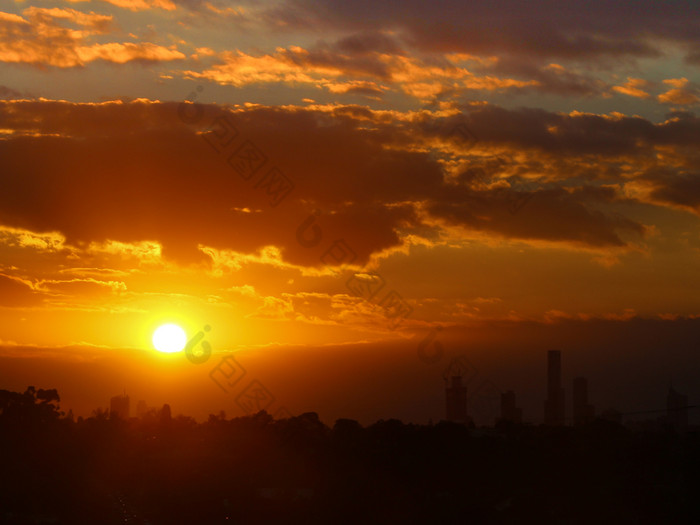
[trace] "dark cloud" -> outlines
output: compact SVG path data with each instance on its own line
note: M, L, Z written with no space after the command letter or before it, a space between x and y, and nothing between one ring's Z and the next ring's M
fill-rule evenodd
M404 54L396 40L382 33L373 32L362 32L339 39L334 45L337 50L341 52L357 55L365 55L375 53L382 53L396 55Z
M700 118L689 115L685 118L669 120L658 125L638 116L611 116L583 113L560 114L540 109L525 108L510 110L492 105L468 108L468 117L451 117L452 126L463 120L478 136L480 141L511 144L516 147L536 148L549 153L563 154L615 156L629 154L642 156L648 152L650 146L659 145L691 146L700 132Z
M516 91L538 91L576 97L601 95L607 88L606 83L592 76L568 70L561 66L555 66L551 65L543 66L523 57L517 57L506 56L493 65L485 66L478 66L471 68L476 72L514 76L519 79L536 81L538 85L512 89Z
M700 171L679 173L668 170L663 170L647 177L656 187L651 193L652 199L673 205L680 206L694 210L700 215Z
M341 70L346 75L368 75L374 77L386 79L390 76L387 65L379 60L376 56L361 52L350 55L343 55L322 43L314 49L307 51L284 50L281 54L281 58L291 64L298 66L323 67Z
M506 193L491 191L476 195L465 195L461 192L452 191L441 200L430 203L429 210L432 215L446 219L449 223L514 238L575 242L585 246L614 247L624 247L626 243L617 232L623 232L640 236L645 234L645 228L637 222L617 216L611 216L587 208L578 197L563 190L540 190L531 195L520 195L521 198L531 197L531 201L514 220L511 204L517 205L518 194L514 192Z
M618 215L603 213L599 204L614 206L617 193L609 187L572 187L569 178L578 174L575 167L583 163L605 166L619 156L645 163L650 149L659 144L683 148L698 136L700 120L690 115L656 125L638 117L611 118L584 114L563 115L539 110L507 110L493 106L474 106L464 113L427 122L425 118L372 111L356 105L324 109L254 106L242 109L146 102L89 104L44 101L0 102L0 128L16 131L0 143L0 223L36 231L61 231L70 243L79 246L111 239L126 242L160 240L165 255L185 262L202 258L198 244L250 254L270 245L280 247L285 260L304 265L318 265L322 253L332 242L343 238L363 263L373 253L402 244L401 232L430 230L436 221L512 238L563 242L603 248L626 246L628 236L644 235L644 225ZM700 189L690 176L685 183L659 181L658 198L696 203ZM236 164L238 147L252 143L265 162L248 180L226 161ZM295 184L289 196L275 207L264 177L275 168ZM457 178L449 179L443 167L444 157L425 149L425 144L437 139L465 164ZM316 224L321 234L318 241L305 246L299 243L297 227L317 209ZM457 124L466 124L478 139L479 155L470 153L464 137L450 133ZM196 125L186 125L178 115L178 108L194 113L196 106L204 112ZM219 118L237 130L235 136L224 136L222 127L198 136ZM549 169L557 180L546 184L527 180L528 175ZM616 170L600 170L600 176L614 178L607 182L620 183ZM514 214L524 202L528 204L515 218ZM569 189L558 186L556 181L569 183ZM218 153L203 137L221 149Z
M375 97L380 97L385 93L381 90L371 85L365 84L361 84L359 85L351 85L347 87L343 87L342 90L343 93L347 93L365 95Z
M271 26L284 29L367 31L396 30L408 44L427 51L486 54L497 53L571 59L588 59L596 57L640 57L661 55L660 47L655 41L662 40L697 44L700 40L700 13L693 1L664 2L631 0L615 2L595 0L589 2L504 0L493 2L466 2L459 0L430 3L408 0L399 5L389 0L347 2L340 0L288 0L280 5L267 10L266 17Z

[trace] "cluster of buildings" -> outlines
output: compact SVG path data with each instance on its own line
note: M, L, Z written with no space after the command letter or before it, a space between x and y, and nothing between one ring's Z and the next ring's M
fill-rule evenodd
M560 426L570 424L581 426L591 422L596 418L595 407L589 402L588 383L586 377L574 377L572 388L572 416L567 418L565 389L562 384L562 356L560 350L550 350L547 354L547 384L543 415L544 424L550 426ZM467 423L471 421L467 408L468 404L467 386L463 376L465 372L457 367L446 375L446 417L448 421ZM688 428L688 398L669 387L665 414L655 422L682 432ZM500 416L497 421L509 422L519 424L523 422L522 409L517 406L515 391L500 392ZM110 398L110 417L130 420L130 397L125 393ZM167 419L171 418L169 405L164 405L162 409L148 407L145 401L139 401L137 405L137 418L142 419L154 416ZM608 410L601 413L596 417L618 423L622 423L622 414L614 410Z
M110 399L110 411L109 409L110 418L118 418L127 421L131 418L130 409L130 398L124 391L124 394L115 396ZM143 419L149 417L158 417L162 419L172 419L170 406L166 404L160 409L148 406L145 401L141 400L137 402L136 411L136 418Z
M122 395L113 396L110 400L110 418L119 418L124 420L128 420L130 416L130 399L126 392Z
M589 403L588 392L588 380L584 377L575 377L573 381L572 396L572 417L567 418L565 389L562 384L562 358L560 350L550 350L547 354L547 386L543 415L544 425L559 426L571 423L575 426L587 425L596 418L595 407ZM463 378L458 371L446 378L446 419L450 421L467 423L471 421L467 409L467 386L463 383ZM688 426L688 401L687 396L680 394L670 387L667 397L666 413L659 422L678 431L685 431ZM500 393L500 416L498 420L517 424L522 423L522 409L517 406L515 393L512 390ZM623 415L614 410L607 410L598 415L599 418L621 423Z
M551 426L564 425L566 421L565 389L562 385L561 372L561 352L557 350L549 350L548 355L547 378L547 397L544 404L544 423ZM573 381L573 426L579 426L591 422L595 416L595 409L588 401L588 380L583 377L576 377Z

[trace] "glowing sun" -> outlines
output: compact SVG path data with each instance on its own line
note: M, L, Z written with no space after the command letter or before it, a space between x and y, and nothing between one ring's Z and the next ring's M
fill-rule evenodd
M164 324L157 328L153 334L152 339L152 343L156 350L166 353L174 353L183 350L187 342L187 337L185 331L179 326L175 324Z

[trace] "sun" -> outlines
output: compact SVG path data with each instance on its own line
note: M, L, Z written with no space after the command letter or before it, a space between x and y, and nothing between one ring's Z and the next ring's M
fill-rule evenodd
M170 323L159 326L154 332L152 338L152 343L156 350L166 353L175 353L183 350L187 342L187 337L185 331L178 325Z

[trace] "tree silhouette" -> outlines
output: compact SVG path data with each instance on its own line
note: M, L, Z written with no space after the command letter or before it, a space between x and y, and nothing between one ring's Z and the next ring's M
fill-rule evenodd
M655 433L633 432L620 425L598 421L579 428L500 425L486 431L451 422L423 425L405 424L397 419L381 420L365 427L351 419L340 419L329 429L314 411L276 421L266 412L227 419L222 412L202 424L182 414L172 417L168 405L142 419L110 420L107 410L98 409L87 419L60 417L58 391L29 388L24 392L0 391L0 523L147 523L153 524L208 523L462 523L466 520L482 523L589 523L597 521L620 523L697 523L697 506L691 496L700 489L700 437L691 431L685 436L662 431Z

